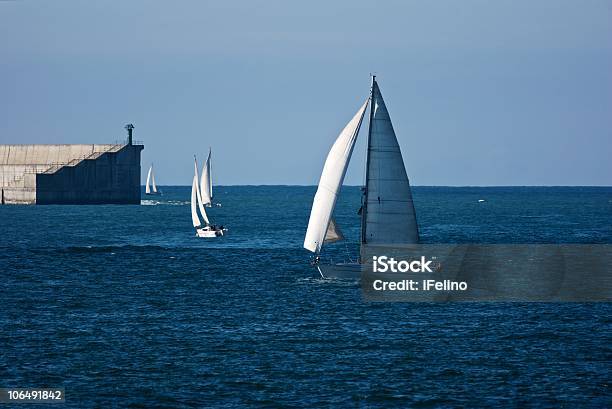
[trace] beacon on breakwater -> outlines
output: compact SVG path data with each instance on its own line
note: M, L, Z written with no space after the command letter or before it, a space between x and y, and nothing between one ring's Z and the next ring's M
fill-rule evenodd
M132 141L133 124L129 124L125 127L128 132L128 139L125 143L111 144L41 145L0 145L0 204L140 204L141 189L140 184L140 158L144 145Z

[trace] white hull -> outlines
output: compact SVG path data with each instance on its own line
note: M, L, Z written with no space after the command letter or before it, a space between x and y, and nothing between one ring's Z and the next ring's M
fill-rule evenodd
M224 235L226 230L228 229L223 229L207 227L203 227L205 228L197 228L196 231L196 236L202 238L214 238L219 237Z
M316 266L319 272L323 278L349 279L356 280L361 279L362 265L358 263L341 263L339 264L317 264Z

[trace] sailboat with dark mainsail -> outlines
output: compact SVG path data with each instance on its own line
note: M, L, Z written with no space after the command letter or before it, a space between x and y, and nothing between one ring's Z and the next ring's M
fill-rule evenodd
M328 154L314 199L303 247L315 254L315 264L322 277L356 278L360 276L365 246L398 247L419 243L419 235L415 211L409 182L398 142L384 101L375 77L373 75L370 95L339 135ZM368 104L370 105L367 143L366 176L366 184L363 189L361 213L360 258L359 263L322 264L319 257L323 244L343 238L333 218L333 212Z

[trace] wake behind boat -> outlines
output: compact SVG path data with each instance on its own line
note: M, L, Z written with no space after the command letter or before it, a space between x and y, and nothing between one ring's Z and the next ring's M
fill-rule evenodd
M192 182L191 199L191 212L193 225L196 230L196 236L203 238L213 238L223 236L227 229L222 226L218 226L211 224L205 210L198 181L198 171L197 160L194 156L194 162L195 174ZM203 226L198 215L198 208L204 222Z
M383 246L398 247L419 243L419 234L410 186L398 142L390 118L375 77L373 75L370 96L339 135L328 154L314 199L303 247L315 254L314 263L322 277L347 278L359 278L364 264L363 258L365 246ZM363 189L361 208L361 233L359 262L324 265L320 263L320 255L322 247L326 243L343 239L336 223L333 219L333 212L346 172L368 103L370 107L366 167L366 185Z

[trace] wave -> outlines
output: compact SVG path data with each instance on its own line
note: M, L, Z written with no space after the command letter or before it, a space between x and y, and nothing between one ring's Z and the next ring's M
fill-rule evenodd
M168 205L175 206L180 206L189 205L190 203L189 201L173 200L161 201L163 200L154 200L148 199L150 200L141 200L141 205L146 206Z
M185 245L185 243L178 243L174 245L144 244L118 244L75 246L58 246L38 247L14 246L6 246L0 247L0 249L5 249L7 253L12 250L24 251L37 254L57 253L70 254L99 254L106 253L110 254L121 253L145 253L152 252L157 253L172 252L173 256L178 251L196 251L207 250L214 251L218 250L229 251L261 251L263 247L255 247L251 245L238 245L234 243L216 244L200 241L196 241L191 245ZM287 251L298 251L298 247L281 246L276 247L264 247L268 250Z
M353 280L351 279L325 278L321 277L317 271L313 270L313 275L315 274L319 275L315 277L299 278L295 281L301 285L327 285L331 284L339 286L348 287L352 287L359 286L360 279Z
M126 251L133 252L138 252L161 251L171 250L173 249L157 245L134 245L128 244L126 245L112 245L94 246L90 245L86 246L71 246L56 248L47 248L31 249L31 251L48 251L50 250L58 252L71 253L107 253L114 254L117 252L122 252Z
M555 218L563 217L563 215L559 214L545 214L541 215L518 215L519 218L536 219Z

